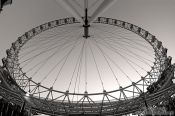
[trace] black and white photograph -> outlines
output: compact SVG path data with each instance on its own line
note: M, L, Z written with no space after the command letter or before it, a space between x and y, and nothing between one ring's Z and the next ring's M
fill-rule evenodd
M174 116L175 114L175 20L175 0L0 0L0 94L0 116Z

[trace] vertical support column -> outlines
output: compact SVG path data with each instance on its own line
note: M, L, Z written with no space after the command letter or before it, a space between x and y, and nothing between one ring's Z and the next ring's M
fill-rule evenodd
M88 0L84 0L85 13L84 26L83 24L84 30L84 36L83 36L86 40L89 36L90 38L89 33L89 28L90 26L88 22Z
M89 29L90 25L88 23L88 15L87 17L88 14L87 13L88 11L86 7L85 12L85 24L83 25L84 29L84 34L83 38L84 37L87 39L89 36L90 38L89 33Z

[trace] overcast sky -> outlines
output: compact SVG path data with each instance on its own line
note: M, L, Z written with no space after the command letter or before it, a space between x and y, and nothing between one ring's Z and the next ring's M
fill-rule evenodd
M153 34L161 41L162 41L164 46L169 49L167 54L175 58L174 48L175 38L175 0L118 0L118 2L106 11L102 16L110 17L123 20L137 25L147 30ZM13 42L21 35L32 28L43 23L53 20L65 17L71 16L69 13L56 4L54 0L14 0L12 5L4 7L4 11L0 15L0 58L6 56L5 51L6 49L10 48L12 42Z

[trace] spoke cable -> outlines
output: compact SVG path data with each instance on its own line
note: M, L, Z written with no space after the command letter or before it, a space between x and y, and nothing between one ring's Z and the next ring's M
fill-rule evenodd
M110 69L117 82L120 88L120 86L121 86L118 79L117 78L117 77L114 72L107 58L106 59L106 54L105 56L104 52L97 43L98 42L94 39L93 39L95 42L97 47L100 51L102 55L105 59L106 63L107 61L108 66Z
M61 36L61 38L58 39L58 38L54 38L54 39L47 39L48 41L45 42L45 43L42 43L40 42L40 44L36 43L35 44L38 45L38 47L35 47L35 49L33 49L27 52L22 53L19 55L20 58L19 59L21 59L27 55L33 52L33 51L40 50L42 49L45 48L43 47L44 45L50 44L51 42L54 42L53 44L44 47L53 46L53 45L57 45L59 41L60 42L61 40L66 40L70 38L67 38L68 37L71 36L72 34L74 34L73 32L69 33L68 35L65 36ZM56 42L52 40L58 40ZM31 47L33 47L32 45ZM66 39L65 39L66 38ZM41 45L40 45L41 44Z
M90 44L89 45L89 41L88 44L92 55L93 57L94 62L98 73L99 79L100 79L103 90L105 90L104 87L104 86L101 75L100 74L100 73L97 63L95 59L95 57Z
M103 45L109 49L123 57L125 60L126 58L129 65L130 63L129 64L128 60L143 70L147 72L146 70L141 67L137 64L135 63L131 60L125 57L113 47L111 46L110 45L108 42L104 42L109 45L107 46L101 43L99 44ZM110 46L110 47L109 48L109 46ZM112 48L112 49L111 50L111 48Z
M119 44L119 46L117 46L117 48L121 48L119 50L122 50L122 53L125 53L126 55L133 57L133 58L137 59L139 61L146 64L147 65L151 67L151 65L145 61L143 60L144 59L151 62L151 63L155 63L152 61L143 57L143 56L141 56L126 48L119 47L119 46L124 46L122 44ZM111 43L105 42L105 43L107 43L112 46L112 44L110 44ZM130 54L133 54L133 55L130 55ZM106 40L103 40L106 41ZM135 55L135 56L132 56ZM138 57L140 57L138 58ZM116 48L115 48L116 49ZM139 59L140 58L140 59Z
M82 60L83 53L85 42L84 40L83 45L81 49L80 53L76 62L76 65L73 72L71 79L69 83L68 90L69 90L72 83L73 78L77 68L78 66L78 70L80 65L80 64Z
M101 29L98 29L102 35L103 34L105 36L105 38L108 38L108 41L110 39L110 40L115 40L111 38L114 38L121 41L121 42L124 42L130 45L136 47L138 50L142 51L144 53L144 52L147 53L146 51L142 50L140 48L137 48L135 45L138 45L139 47L143 47L149 50L152 50L150 47L150 46L146 46L135 41L133 41L133 39L130 39L122 36L124 36L116 35L114 34L114 36L106 37L106 34L104 34L104 31L101 30ZM126 40L129 40L130 42L128 42ZM129 43L132 42L133 44ZM102 31L102 32L101 32ZM108 32L109 33L109 32ZM119 36L119 37L118 36ZM104 38L104 37L103 38ZM137 40L138 41L138 40ZM118 42L119 42L119 41ZM133 42L134 42L134 43ZM143 42L142 43L143 43ZM148 55L149 55L149 54ZM152 56L151 56L152 57Z
M55 68L68 56L71 50L58 62L52 69L51 67L51 69L41 81L42 82L46 79ZM74 42L74 45L77 43L80 38L78 38L77 41Z
M57 75L52 85L53 87L56 81L57 81L60 74L64 66L65 65L68 58L71 53L75 48L77 43L78 43L78 41L81 37L75 42L75 43L71 50L69 52L64 61L64 62L61 67L60 70L59 70Z
M136 71L137 74L139 74L139 76L141 76L140 73L129 62L128 59L123 56L122 54L115 50L116 49L109 45L108 46L105 45L105 47L109 49L112 48L111 50L121 56L122 58L124 58L128 64ZM111 47L109 48L109 47ZM103 45L103 44L102 44Z
M35 58L43 54L46 53L60 46L62 46L62 45L67 44L70 42L66 43L68 41L64 42L64 44L58 45L57 46L53 46L51 48L49 47L46 50L43 51L40 51L38 54L35 55L28 58L29 58L23 61L20 62L20 64L22 64L25 63L24 66L27 66L27 64L28 64L33 61L34 59ZM69 41L71 42L71 41L74 41L74 40ZM26 61L27 63L25 63ZM69 40L69 39L68 39ZM54 43L55 44L55 43ZM28 61L28 62L27 62Z
M24 46L26 47L22 47L20 52L32 47L33 47L39 44L43 45L43 42L47 44L48 41L57 39L58 38L53 39L49 39L49 38L56 37L64 37L66 34L66 36L74 32L70 31L72 32L67 31L67 33L62 32L58 33L58 31L56 34L46 37L40 37L36 38L36 37L32 39L34 41L28 41L28 43L29 45Z

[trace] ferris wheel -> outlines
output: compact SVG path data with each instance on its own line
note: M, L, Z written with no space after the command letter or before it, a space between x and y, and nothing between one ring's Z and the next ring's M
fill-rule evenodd
M84 114L99 115L122 115L132 113L137 111L141 111L145 108L159 103L166 98L165 95L172 95L174 90L168 88L172 83L172 79L174 75L174 65L171 64L171 57L167 57L167 49L163 47L162 42L158 40L155 36L142 28L133 24L123 21L115 19L103 17L97 17L100 15L111 5L117 0L92 1L84 0L84 7L75 0L71 1L67 0L55 0L70 12L75 17L64 18L48 22L38 26L30 30L18 38L7 51L7 57L3 61L4 66L9 71L10 75L15 81L22 92L21 95L25 98L26 108L31 108L31 110L41 113L52 115L80 115ZM83 7L84 17L76 10L75 6ZM89 16L89 9L98 5L100 6Z

